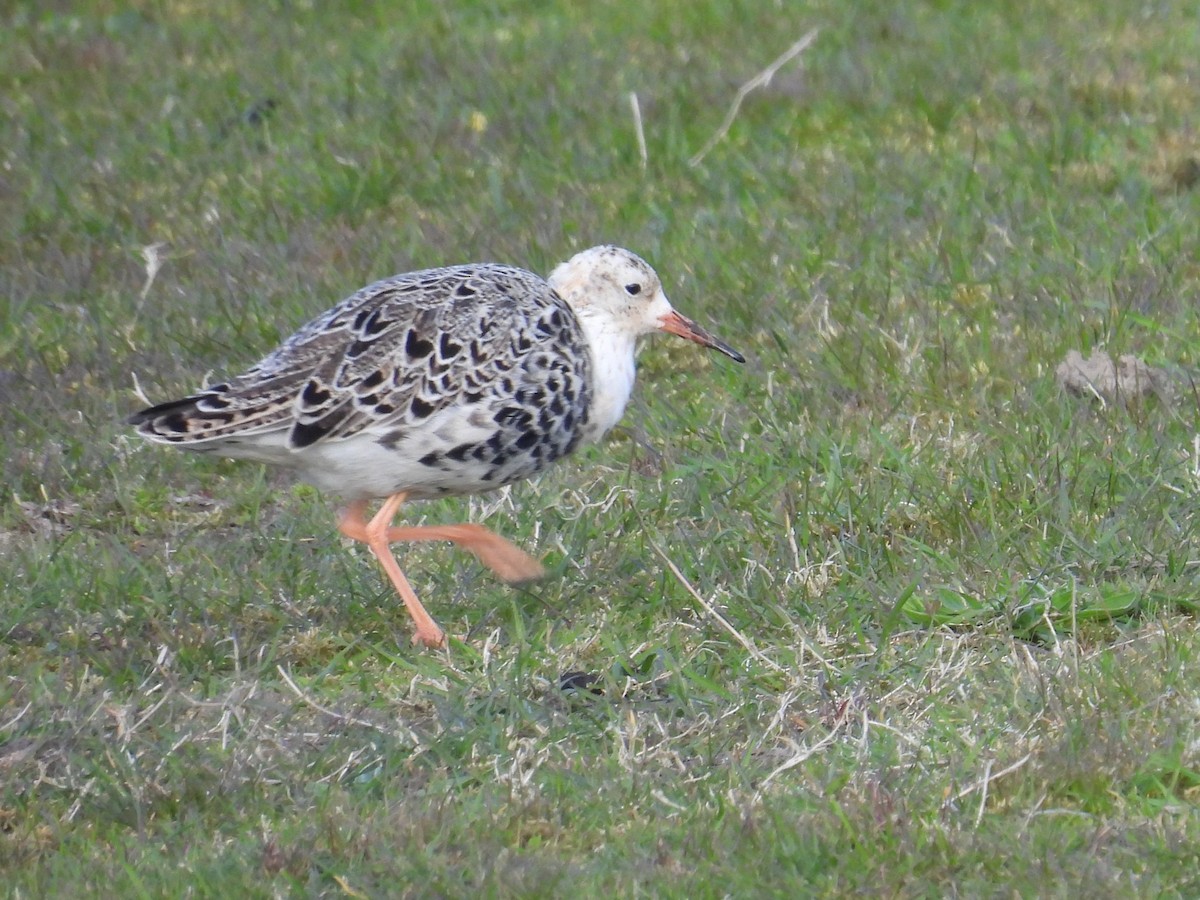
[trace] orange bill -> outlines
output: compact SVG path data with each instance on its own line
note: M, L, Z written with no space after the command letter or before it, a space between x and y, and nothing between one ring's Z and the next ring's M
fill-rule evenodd
M673 310L659 321L659 327L662 331L679 336L720 352L739 363L745 363L744 356L724 342L716 337L692 320Z

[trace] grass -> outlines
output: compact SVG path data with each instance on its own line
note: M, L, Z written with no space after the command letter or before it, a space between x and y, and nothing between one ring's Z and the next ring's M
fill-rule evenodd
M90 3L10 8L0 31L0 384L1 564L0 873L10 896L556 895L769 896L1193 896L1200 888L1197 728L1200 578L1195 350L1200 337L1195 124L1200 36L1191 13L1168 3L655 4L534 4ZM744 369L663 338L641 355L640 393L613 438L509 494L414 507L425 521L483 520L545 558L550 577L522 591L496 583L473 560L432 545L402 551L416 588L454 640L448 656L412 650L408 618L365 553L334 538L332 501L271 471L144 446L120 424L142 389L157 401L248 365L301 323L370 279L421 266L494 258L545 271L578 248L618 241L653 261L676 304L751 357ZM1069 349L1136 354L1176 379L1175 398L1102 406L1061 393L1053 370ZM744 103L729 133L696 168L686 162L718 128L737 89L814 26L817 42ZM637 93L648 146L643 170L628 96Z

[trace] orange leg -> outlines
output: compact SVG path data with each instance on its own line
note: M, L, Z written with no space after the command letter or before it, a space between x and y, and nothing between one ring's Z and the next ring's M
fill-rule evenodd
M511 583L526 581L541 577L545 570L537 561L508 541L484 527L476 524L392 527L391 523L405 498L405 492L389 496L368 523L365 519L366 500L355 501L344 511L339 521L339 530L348 537L366 543L403 599L416 625L415 641L430 647L444 647L445 635L421 604L390 550L389 544L398 541L446 540L460 545L474 553L480 561L504 580Z
M365 543L378 560L404 602L416 626L414 640L432 648L445 646L445 634L424 608L392 554L388 542L387 533L397 511L406 496L403 492L389 496L369 522L364 520L365 501L355 501L343 512L339 521L339 530L348 537Z
M488 568L507 583L520 583L538 579L544 576L545 570L539 562L507 540L481 525L469 523L449 525L392 527L388 529L387 538L388 542L407 541L430 541L443 540L452 542L472 552Z

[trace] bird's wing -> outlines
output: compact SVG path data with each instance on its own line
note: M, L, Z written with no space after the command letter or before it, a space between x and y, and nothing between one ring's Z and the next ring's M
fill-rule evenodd
M585 353L579 323L568 306L541 277L519 268L484 264L419 271L390 278L365 287L304 327L241 376L206 388L189 397L146 409L129 419L146 437L177 444L199 444L286 430L291 448L350 437L366 430L384 433L402 431L448 407L469 404L497 393L515 393L518 370L538 345L551 345L571 353Z

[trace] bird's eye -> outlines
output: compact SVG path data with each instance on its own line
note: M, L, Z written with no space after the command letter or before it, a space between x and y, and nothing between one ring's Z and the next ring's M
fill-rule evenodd
M625 286L626 292L630 295L635 296L639 294L642 288L640 284L636 283L632 283Z

